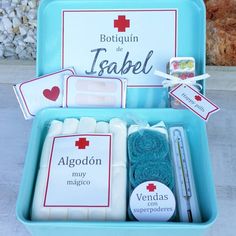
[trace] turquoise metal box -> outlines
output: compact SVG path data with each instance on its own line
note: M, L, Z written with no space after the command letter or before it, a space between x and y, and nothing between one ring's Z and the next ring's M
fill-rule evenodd
M216 199L210 161L205 123L189 111L185 110L175 110L168 108L168 92L157 83L151 82L147 86L137 85L130 80L127 97L127 109L47 109L42 111L35 117L30 138L21 185L19 192L17 204L17 217L33 235L110 235L132 235L136 236L153 235L203 235L216 219L217 213ZM48 125L52 119L62 120L69 117L79 118L85 116L91 116L99 120L107 121L114 117L119 117L129 122L130 114L153 124L162 120L169 126L182 124L186 129L189 140L192 158L193 170L203 223L185 223L175 222L155 223L133 222L129 221L123 222L61 222L57 221L43 222L36 222L31 220L30 215L33 194L41 151ZM37 76L43 75L60 69L70 62L70 55L66 57L65 42L64 12L89 12L142 12L149 12L156 11L160 12L171 11L174 15L174 24L170 23L174 28L172 51L165 46L167 52L176 56L190 56L196 59L196 75L205 73L205 7L203 1L199 0L143 0L139 1L129 0L125 1L106 0L102 1L88 0L43 0L40 4L38 16L38 40L37 63ZM152 27L149 33L156 34L155 24L160 24L164 22L156 22L154 17ZM161 60L157 67L163 65ZM78 64L77 72L81 72ZM90 22L83 22L84 26ZM158 37L164 37L160 33ZM96 24L93 19L92 24Z
M217 212L216 199L210 161L205 124L199 118L195 116L189 111L181 111L169 109L46 109L39 113L34 121L27 154L22 182L18 198L17 207L17 217L27 228L33 235L104 235L110 236L117 235L133 235L131 236L158 235L168 236L175 235L202 235L215 221ZM193 172L195 179L201 214L203 219L203 223L186 223L174 222L156 223L134 222L130 221L124 222L59 222L54 221L46 222L39 222L31 221L30 216L30 212L35 183L41 150L48 126L51 120L56 119L62 120L69 117L73 117L78 118L86 116L95 117L97 120L108 121L112 118L117 117L127 120L130 115L139 117L140 119L147 120L150 124L154 124L162 119L168 126L181 124L185 127L188 136L192 158Z

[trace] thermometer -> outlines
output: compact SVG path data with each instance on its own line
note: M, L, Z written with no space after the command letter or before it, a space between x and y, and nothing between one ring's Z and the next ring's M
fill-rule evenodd
M184 130L182 127L172 127L169 131L170 133L172 156L174 162L176 182L176 189L178 206L179 212L180 220L184 222L200 222L201 220L200 213L197 200L196 193L194 185L192 173L190 168L191 164L190 155L188 149L187 142Z

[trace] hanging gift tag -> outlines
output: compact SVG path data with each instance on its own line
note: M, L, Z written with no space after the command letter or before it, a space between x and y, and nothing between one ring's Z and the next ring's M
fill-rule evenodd
M175 98L183 104L183 105L196 114L201 118L206 121L207 121L210 115L218 111L219 107L213 103L207 98L200 93L194 88L193 87L186 84L181 84L176 87L170 91L170 95Z
M111 152L112 134L95 134L83 134L54 137L51 149L51 154L49 164L46 188L44 200L44 207L110 207L110 187L111 165L111 158L112 160Z

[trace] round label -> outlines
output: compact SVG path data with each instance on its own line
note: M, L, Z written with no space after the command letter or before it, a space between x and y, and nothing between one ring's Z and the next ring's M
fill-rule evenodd
M165 185L159 182L155 181L147 181L137 186L133 191L130 197L130 208L133 215L137 220L142 221L167 221L173 216L176 207L176 203L175 198L171 190Z

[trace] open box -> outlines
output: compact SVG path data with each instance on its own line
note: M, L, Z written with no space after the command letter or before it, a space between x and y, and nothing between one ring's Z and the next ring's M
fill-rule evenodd
M189 111L181 111L169 109L46 109L39 113L34 121L25 165L24 174L17 204L17 214L18 218L29 230L34 235L91 235L95 234L108 235L157 235L201 235L214 221L216 217L216 199L211 170L205 124L199 118L195 116ZM139 117L141 119L146 120L151 124L155 124L162 119L168 126L181 124L185 127L191 149L193 170L201 213L202 213L203 223L184 223L176 222L154 223L134 222L130 221L124 222L36 222L30 220L30 211L34 188L38 167L41 150L48 126L51 120L56 119L63 120L70 117L80 118L86 116L94 117L99 121L108 121L112 118L117 117L126 120L130 115Z
M206 131L205 123L189 111L166 108L168 104L168 95L167 90L152 82L146 86L136 85L131 81L128 88L127 101L127 109L47 109L40 112L34 120L25 165L24 172L17 202L17 217L28 229L34 235L91 235L95 234L108 235L157 235L202 235L216 219L216 198L212 176ZM107 121L115 117L121 118L129 122L128 118L130 114L154 124L162 120L169 126L174 125L183 125L187 132L192 158L193 171L201 213L202 213L203 223L186 223L174 222L158 223L130 222L61 222L56 221L44 222L35 222L30 219L30 211L41 150L46 133L48 125L54 119L62 120L69 117L79 118L90 115L100 121ZM98 12L104 14L104 12L114 13L119 12L146 12L164 12L169 11L174 14L174 20L171 24L174 28L172 51L168 50L168 45L164 48L173 56L193 56L196 61L196 75L205 73L205 8L202 0L159 0L139 1L129 0L124 2L111 0L99 1L92 0L88 1L76 0L69 1L61 0L45 0L40 3L39 15L37 67L37 76L43 75L58 70L66 65L65 44L64 12L81 12L85 13ZM163 59L157 65L163 69L167 61ZM148 34L156 34L155 28L150 28ZM78 73L82 73L79 68L75 68ZM160 23L153 20L155 24Z

